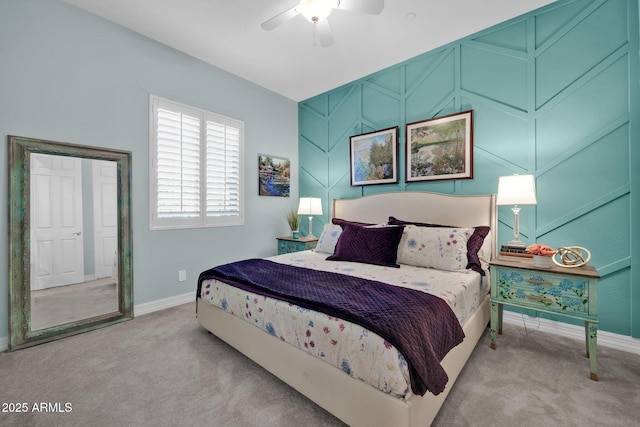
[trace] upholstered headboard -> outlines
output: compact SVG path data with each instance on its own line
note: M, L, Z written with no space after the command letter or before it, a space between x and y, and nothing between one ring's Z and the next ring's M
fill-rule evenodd
M405 221L424 222L456 226L470 227L486 225L491 227L492 249L493 257L497 252L497 215L494 194L465 196L426 192L391 192L370 195L352 199L333 199L332 204L332 217L355 221L374 223L385 223L390 215Z

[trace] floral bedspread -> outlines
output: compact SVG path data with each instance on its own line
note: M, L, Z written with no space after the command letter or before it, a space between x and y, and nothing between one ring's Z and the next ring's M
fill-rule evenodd
M398 397L407 397L411 391L406 360L393 346L377 335L360 326L288 303L245 291L214 280L203 282L201 297L207 302L248 321L269 333L341 369L352 377L360 379L385 392ZM403 266L399 269L347 262L325 260L327 254L306 251L270 257L271 261L320 270L336 272L424 291L440 297L447 302L463 326L488 292L488 284L479 274L472 271L458 272L447 272L419 267Z

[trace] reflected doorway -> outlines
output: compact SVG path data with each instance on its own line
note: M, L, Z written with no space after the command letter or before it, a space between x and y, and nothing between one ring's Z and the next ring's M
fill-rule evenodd
M31 154L31 161L31 313L31 330L38 330L118 311L117 243L117 162L46 154Z

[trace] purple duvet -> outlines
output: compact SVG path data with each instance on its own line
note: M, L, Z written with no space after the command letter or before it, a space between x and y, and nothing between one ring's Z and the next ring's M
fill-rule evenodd
M436 395L444 390L449 377L439 363L449 351L464 340L464 333L455 315L445 301L431 294L346 275L287 265L263 259L250 259L219 266L201 273L198 282L198 298L201 291L202 282L207 279L215 279L252 292L290 302L299 306L335 316L367 328L392 344L404 355L408 363L412 392L422 396L428 391Z

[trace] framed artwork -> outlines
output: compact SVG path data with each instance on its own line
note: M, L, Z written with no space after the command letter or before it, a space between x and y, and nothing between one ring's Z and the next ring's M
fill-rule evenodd
M377 184L398 183L398 126L377 131L350 137L350 154L351 186L359 186Z
M412 123L406 125L406 182L457 179L473 179L473 110L463 112Z
M290 197L290 160L285 158L281 158L269 155L259 154L258 162L259 170L259 196L267 196Z

